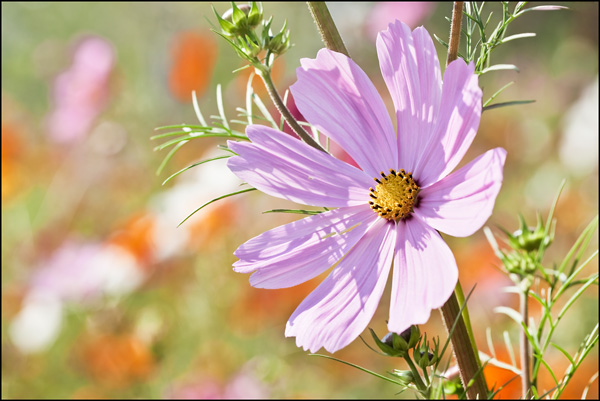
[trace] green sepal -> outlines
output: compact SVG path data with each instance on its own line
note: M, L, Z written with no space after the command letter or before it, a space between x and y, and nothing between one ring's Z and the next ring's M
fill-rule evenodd
M395 349L395 347L387 344L381 340L379 338L373 330L370 327L369 329L375 342L381 351L385 354L389 356L396 357L404 357L406 354L406 350ZM394 332L393 335L399 337Z
M262 5L258 5L254 0L251 4L251 8L249 12L247 17L247 21L248 25L252 28L256 27L259 24L263 17L263 14Z

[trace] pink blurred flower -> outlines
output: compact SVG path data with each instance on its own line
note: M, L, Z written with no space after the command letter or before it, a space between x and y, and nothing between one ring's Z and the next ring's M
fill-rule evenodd
M224 385L218 380L209 376L205 376L197 381L177 386L166 393L166 398L172 399L268 399L269 393L265 385L246 369L242 369L226 383Z
M143 271L137 262L135 256L122 247L110 244L86 243L68 241L60 248L35 272L30 285L30 292L42 293L63 301L72 301L79 302L94 299L103 294L118 295L128 293L139 286L145 277Z
M460 59L447 66L442 84L440 66L432 40L427 31L421 27L412 32L407 25L397 21L378 35L377 48L381 70L395 106L398 125L397 136L381 98L364 72L349 57L324 49L319 51L316 59L302 59L297 72L298 81L290 88L300 112L315 127L343 147L361 168L355 168L290 136L261 125L251 125L245 130L252 143L228 142L229 146L238 156L228 159L228 166L239 178L267 194L307 205L337 208L272 229L242 244L234 253L240 260L234 264L234 271L251 274L250 284L260 288L282 288L296 285L315 277L337 263L332 272L298 307L287 323L285 336L295 336L297 345L314 352L321 348L334 352L348 345L366 328L380 300L393 262L393 277L388 331L399 333L413 324L426 323L432 309L441 307L453 291L458 275L454 256L437 231L456 236L467 236L479 229L490 216L502 181L502 173L506 152L500 148L492 149L453 173L449 174L459 163L473 140L480 122L482 94L473 67Z
M365 27L369 37L375 40L379 32L387 28L388 24L398 19L401 20L412 29L418 25L434 11L436 4L432 2L413 2L407 1L405 2L376 2L367 18Z
M114 67L116 55L113 46L105 39L95 36L84 38L74 50L72 63L67 70L56 77L52 90L51 97L53 108L47 118L48 133L53 140L60 143L67 143L77 141L89 132L94 121L106 105L109 95L109 79Z

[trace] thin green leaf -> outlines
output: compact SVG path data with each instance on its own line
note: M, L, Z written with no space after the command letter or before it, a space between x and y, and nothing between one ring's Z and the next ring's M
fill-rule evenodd
M187 141L191 139L200 138L216 137L227 138L232 138L248 140L248 138L244 136L237 135L231 134L233 135L221 134L202 134L204 135L190 136L182 137L169 141L158 146L154 148L154 151L161 150L169 146L179 143L183 141Z
M565 257L562 261L557 271L563 273L569 261L577 251L577 248L585 250L585 249L598 225L598 214L592 220L586 227L582 232L573 245ZM568 277L575 276L574 272L569 275ZM585 247L581 246L584 242L586 245Z
M249 76L246 88L246 111L249 125L253 124L252 113L252 94L254 93L252 84L255 73L251 72Z
M206 206L214 202L225 198L244 193L256 190L256 188L248 188L243 190L231 193L215 198L199 207L178 224L178 228L180 226L192 216L197 212Z
M488 347L488 348L494 359L497 359L497 357L491 334L491 329L488 325L488 327L486 327L486 339ZM480 354L480 358L481 360L481 356ZM480 353L481 355L481 350Z
M190 130L185 132L185 130L183 131L174 131L166 133L155 135L149 138L152 140L164 138L179 135L186 135L190 136L195 134L196 135L201 135L201 133L194 132ZM201 127L196 130L198 131L209 132L214 128L210 127Z
M536 35L535 33L520 33L522 34L517 34L506 37L501 40L500 43L505 43L514 40L522 38L533 37L537 36Z
M447 44L444 40L443 40L440 38L434 33L434 37L438 42L444 46L444 47L449 48L448 42Z
M273 128L277 129L278 127L277 123L275 121L264 104L259 97L255 94L252 95L252 96L255 103L261 112L267 120L273 127Z
M568 352L561 347L556 344L551 342L550 345L551 345L563 354L569 361L573 366L575 363L575 362ZM557 383L556 383L557 385L559 384Z
M403 386L403 384L402 383L389 378L379 374L371 371L367 369L354 364L349 362L347 362L331 356L320 354L309 354L309 356L317 356L322 357L328 359L334 360L341 363L351 366L364 372L372 375L379 378L398 385Z
M484 111L502 107L505 107L514 105L529 104L535 102L535 100L524 100L522 101L512 101L500 103L493 104L482 108L482 111Z
M500 313L504 314L508 316L512 319L518 324L519 324L523 321L522 316L519 312L509 307L501 306L497 306L492 310L496 313Z
M199 129L207 127L204 125L200 125L182 124L178 124L176 125L170 125L166 126L156 127L155 130L169 129L182 128Z
M323 212L324 211L299 210L301 209L274 209L272 210L264 211L263 214L270 213L291 213L295 214L314 215L319 214Z
M505 85L492 95L483 105L484 108L490 104L500 93L515 83L512 81Z
M289 94L289 87L285 92L284 94L283 101L284 106L287 107L287 102ZM281 117L280 115L280 119L279 130L283 132L285 120L282 115Z
M594 274L596 275L591 276L589 280L581 287L577 290L577 291L567 302L562 309L558 315L557 319L557 323L572 305L583 293L594 281L598 279L598 274Z
M576 268L579 261L583 256L583 254L586 250L589 243L592 238L596 228L598 221L597 216L595 224L592 224L593 229L591 229L585 239L581 245L579 250L572 264L569 274L569 276L573 276L573 274ZM594 223L594 221L591 222Z
M569 10L569 8L564 6L558 6L552 5L554 6L537 6L522 10L518 15L520 15L526 12L533 11L548 11L565 10Z
M494 357L492 357L480 351L479 350L479 355L482 361L491 365L499 367L503 369L508 370L514 373L519 375L521 374L521 370L517 367L513 365L503 362L500 361Z
M216 90L217 102L217 106L222 122L225 127L225 128L230 129L227 119L224 112L224 107L223 103L222 94L221 84L218 84Z
M520 377L520 373L519 375L516 375L507 381L497 389L491 393L487 398L491 400L496 398L494 397L504 388L513 381Z
M198 119L202 126L207 126L207 124L201 112L197 98L195 90L192 93L193 107L196 115Z
M552 220L558 201L566 183L566 179L562 179L559 189L549 212L548 217L546 221L544 234L544 238L548 236L551 225ZM545 241L541 241L536 257L536 262L541 263L541 261L547 245Z
M540 357L540 362L544 365L552 377L557 387L561 386L560 385L559 382L556 377L556 376L551 368L546 361L541 358Z
M195 163L180 170L168 177L162 184L163 185L164 185L173 178L186 171L192 168L205 163L212 161L231 157L231 155L227 155L225 156L221 156L210 159L205 160Z
M510 339L510 337L507 331L503 331L503 338L505 345L505 347L509 355L509 357L513 366L516 366L516 360L512 343Z
M167 164L174 155L186 142L180 142L179 144L169 151L157 169L156 174L157 176L161 174Z
M599 376L599 372L597 372L593 375L592 375L582 394L581 399L587 399L587 394L593 383Z
M497 64L486 68L481 71L481 75L482 74L492 71L507 70L512 70L518 72L519 72L519 68L514 65L510 64Z

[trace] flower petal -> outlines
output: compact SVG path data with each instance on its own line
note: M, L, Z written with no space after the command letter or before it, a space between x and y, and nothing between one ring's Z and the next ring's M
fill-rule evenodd
M422 27L417 28L411 33L410 27L399 21L389 25L388 29L379 33L377 40L377 50L381 71L395 106L397 120L399 163L398 168L403 168L414 173L417 161L433 128L440 105L442 89L442 82L438 57L432 40L426 29Z
M300 284L317 276L328 269L345 255L366 232L371 222L379 217L367 206L356 206L329 211L308 217L267 231L241 245L234 253L240 260L234 264L234 271L244 273L255 271L250 278L250 285L259 288L285 288Z
M495 148L481 155L465 166L432 185L422 190L419 194L419 205L414 211L418 218L422 219L425 223L438 230L453 236L462 237L471 235L480 228L490 216L503 179L503 168L507 152L501 148Z
M393 126L384 103L374 86L362 69L347 56L322 48L318 53L316 59L301 59L301 66L297 70L297 82L290 87L298 109L309 122L341 146L370 177L378 176L380 171L385 171L396 166L397 162L396 139Z
M399 221L397 226L396 255L394 262L390 312L388 327L390 332L400 333L413 324L422 324L428 321L432 309L440 308L451 295L458 279L458 271L453 254L438 233L414 217L413 219Z
M474 63L467 65L462 59L458 59L449 64L444 74L441 103L435 126L426 145L421 151L421 155L413 172L413 177L418 177L419 185L423 188L443 178L457 166L470 146L479 126L482 108L481 100L482 92L478 85L478 78L474 71Z
M375 312L385 286L392 261L395 236L394 224L378 218L375 223L332 272L297 308L286 325L286 337L295 336L297 345L314 352L323 347L330 352L334 352L344 347L354 340L366 327Z
M364 172L325 153L312 148L301 141L271 128L260 125L247 126L246 132L252 143L228 141L229 147L240 156L228 159L228 168L241 179L263 192L273 196L291 200L298 203L315 206L336 207L350 206L368 203L369 195L368 189L372 181Z

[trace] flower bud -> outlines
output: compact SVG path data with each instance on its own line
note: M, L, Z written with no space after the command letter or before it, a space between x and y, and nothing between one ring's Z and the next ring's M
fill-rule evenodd
M238 6L232 1L232 8L228 10L220 17L215 11L219 24L224 32L227 36L237 36L244 37L251 34L253 28L259 24L263 17L262 8L258 6L256 2L252 2L252 5L244 4Z
M384 338L380 340L372 329L369 329L375 342L381 351L385 354L389 356L398 357L404 357L408 349L408 344L398 335L394 333L388 333Z
M535 228L528 227L522 215L519 215L520 224L520 228L512 234L507 233L509 243L513 249L522 250L529 252L537 251L542 243L546 246L550 245L553 239L553 234L546 235L545 228L538 213L537 220L537 224Z
M290 45L290 32L286 29L287 25L287 21L285 21L283 26L280 32L273 36L269 34L265 42L265 48L273 53L280 55L284 53L289 49Z
M394 376L397 377L402 384L407 385L413 383L414 379L413 373L409 370L401 370L395 369L390 373Z

